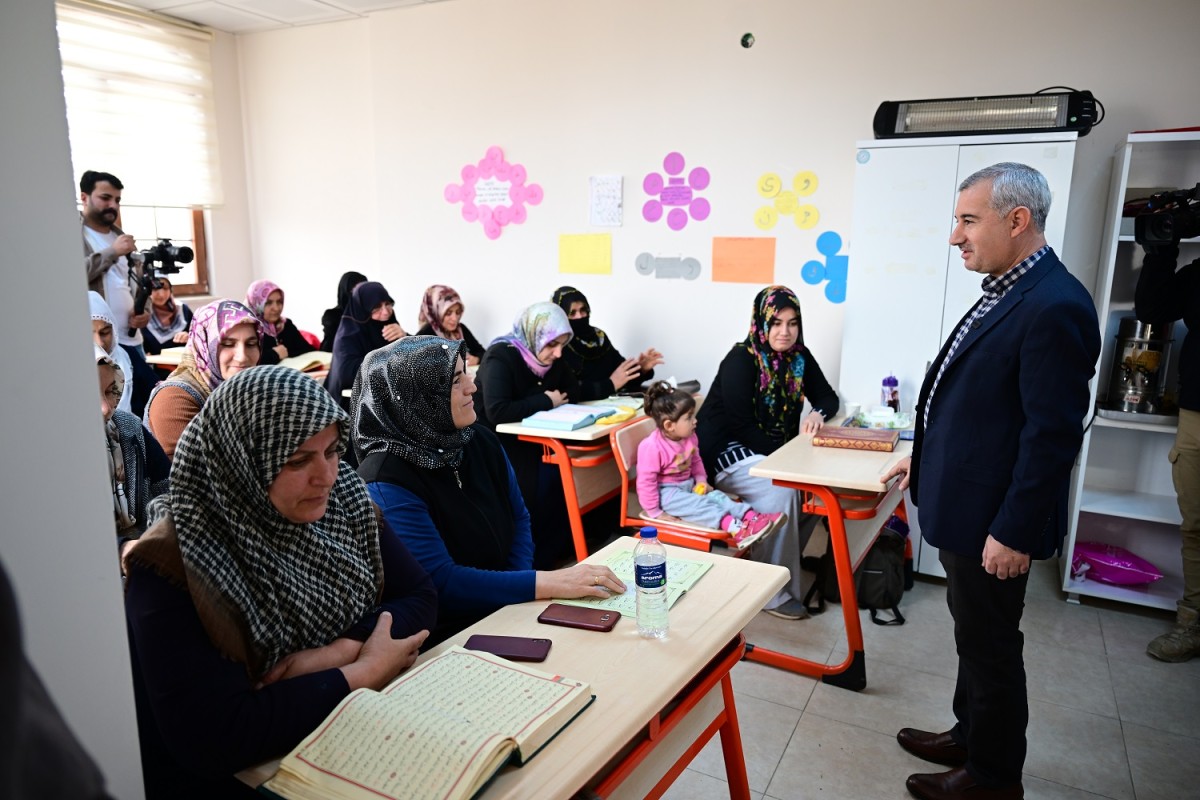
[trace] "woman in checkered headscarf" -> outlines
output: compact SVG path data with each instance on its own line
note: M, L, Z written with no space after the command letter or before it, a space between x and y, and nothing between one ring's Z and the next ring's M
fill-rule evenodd
M348 441L347 416L315 380L287 367L265 366L240 372L218 386L182 435L176 451L168 498L155 525L133 546L127 560L127 608L135 660L153 720L150 725L172 753L189 756L191 769L217 777L284 753L310 732L350 690L364 686L380 688L411 663L434 621L436 598L430 579L376 513L361 479L339 459Z

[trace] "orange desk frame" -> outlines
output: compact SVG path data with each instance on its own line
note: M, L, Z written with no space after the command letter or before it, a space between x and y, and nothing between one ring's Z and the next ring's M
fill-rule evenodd
M884 501L894 491L898 491L898 481L886 491L878 494L842 493L828 486L774 479L773 484L798 490L804 493L803 510L808 513L826 516L828 520L830 545L832 549L848 644L847 658L839 664L829 665L747 644L746 659L801 674L819 678L825 683L859 692L866 686L866 672L864 644L853 573L857 565L851 563L845 524L846 519L859 520L875 518ZM895 508L903 509L903 498ZM843 503L852 504L852 508L843 507Z

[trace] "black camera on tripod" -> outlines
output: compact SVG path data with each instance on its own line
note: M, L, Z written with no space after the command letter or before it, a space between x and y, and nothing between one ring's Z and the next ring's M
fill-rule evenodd
M1135 217L1135 241L1142 246L1158 246L1176 243L1181 240L1200 236L1200 183L1195 188L1162 192L1152 195L1146 203L1144 210Z
M194 257L194 251L186 246L173 246L170 239L163 238L158 240L156 245L140 252L143 258L142 274L139 280L134 302L134 312L136 316L143 313L147 302L155 286L157 276L178 273L182 268L178 265L191 263ZM134 336L136 332L132 327L129 332L130 336Z

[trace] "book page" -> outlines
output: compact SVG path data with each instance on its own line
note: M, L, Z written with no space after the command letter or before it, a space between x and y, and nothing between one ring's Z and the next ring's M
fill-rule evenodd
M625 550L612 555L602 563L607 566L626 584L627 588L623 594L614 594L604 599L592 597L568 599L556 598L556 602L618 611L626 616L636 616L636 587L634 581L633 550ZM667 596L668 608L673 607L676 602L701 579L711 567L711 563L672 558L667 559Z

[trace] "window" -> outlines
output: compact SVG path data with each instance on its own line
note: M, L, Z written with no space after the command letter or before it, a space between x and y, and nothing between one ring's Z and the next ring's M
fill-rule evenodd
M203 210L198 209L122 205L120 227L135 236L138 250L144 250L153 247L160 238L169 238L175 247L187 246L194 250L194 260L189 264L176 264L180 269L179 273L165 275L171 280L174 293L181 296L209 294L206 242Z

